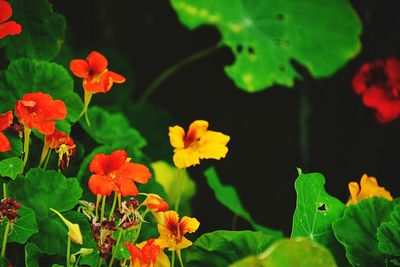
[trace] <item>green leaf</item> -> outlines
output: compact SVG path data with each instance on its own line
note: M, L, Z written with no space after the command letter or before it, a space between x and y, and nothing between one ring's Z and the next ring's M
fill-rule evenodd
M348 265L347 261L345 259L344 251L342 246L335 238L332 227L332 223L341 218L346 207L341 201L331 196L326 192L324 187L325 183L325 179L322 174L316 173L304 174L300 172L299 176L295 182L295 187L297 194L296 208L294 213L291 237L305 237L317 242L331 249L337 259L340 259L341 266Z
M5 88L0 88L0 91L5 90L13 93L12 97L4 99L6 105L0 107L0 112L5 112L15 105L17 100L27 93L35 92L39 91L51 95L55 99L59 99L65 102L67 109L67 120L70 124L77 121L83 108L83 104L80 98L73 90L73 81L68 72L64 67L55 63L26 59L19 59L10 63L6 72L3 78L4 80Z
M216 197L219 202L230 210L235 214L241 217L251 224L255 229L263 232L266 234L271 234L277 237L282 237L282 233L278 231L272 230L257 224L243 206L235 188L229 185L224 185L221 183L215 168L211 167L204 172L204 174L207 178L207 182L211 189L213 190Z
M25 267L40 267L39 262L42 252L34 243L27 243L25 246Z
M35 212L37 221L39 228L39 233L32 236L30 240L36 244L44 253L51 255L57 254L61 255L65 254L66 230L64 225L60 225L55 219L56 218L53 212L48 209L52 208L62 212L71 210L78 202L82 194L82 190L79 186L77 179L73 178L66 179L62 174L55 171L46 171L39 168L29 169L26 177L20 176L15 180L8 183L8 189L9 193L13 198L27 207L32 208Z
M166 200L170 207L174 207L178 197L178 193L177 186L181 185L181 190L180 203L183 205L187 204L186 210L190 205L190 199L195 195L196 189L196 185L189 175L186 170L181 170L166 162L162 161L158 161L151 164L155 174L155 178L158 183L162 186L167 196ZM188 212L181 212L186 214ZM182 207L179 209L182 211Z
M138 150L142 149L147 143L146 141L136 129L130 126L128 121L125 116L121 113L111 113L99 107L93 106L89 108L88 114L90 119L91 125L89 127L83 119L80 121L82 126L85 130L97 143L110 146L132 147Z
M328 0L322 2L318 0L283 0L279 1L267 0L238 0L230 1L228 7L225 0L171 0L171 4L176 11L181 22L187 27L192 30L202 25L213 25L219 30L222 36L221 43L231 49L236 59L233 65L224 67L226 74L232 79L238 87L249 92L256 92L277 84L293 87L295 77L299 77L290 60L295 60L308 69L311 74L317 78L326 77L331 75L359 52L361 47L359 39L362 27L360 20L350 4L347 0Z
M31 209L23 206L16 212L20 217L13 223L12 227L12 231L8 237L7 242L14 242L22 244L26 243L29 238L34 234L38 232L38 227L36 221L36 217L35 212ZM3 221L0 228L0 235L2 238L5 230L6 221Z
M383 253L393 256L400 256L400 205L398 202L390 215L390 220L381 224L378 229L377 236L379 243L379 250Z
M335 267L337 266L333 257L329 250L319 244L307 239L299 238L292 239L279 240L274 243L269 248L256 258L257 257L250 257L229 266L234 267L258 266L261 267L285 267L289 266L304 267Z
M186 258L186 266L196 267L197 266L216 266L214 267L222 266L224 267L240 259L250 255L257 255L264 251L264 250L276 240L275 236L265 234L260 232L248 231L230 231L221 230L204 234L196 240L191 248L190 248Z
M7 56L10 60L14 60L18 58L27 58L48 60L49 61L53 59L59 52L63 42L66 23L63 16L54 12L51 4L49 4L47 0L36 0L32 1L22 0L10 0L13 10L13 20L21 24L22 28L22 33L7 40L7 48L6 52Z
M354 266L385 266L386 262L386 257L378 250L377 229L381 224L389 219L390 214L394 207L394 202L381 198L374 197L360 201L357 204L351 205L347 208L342 218L333 223L333 230L338 241L345 247L347 259Z
M23 161L19 158L14 157L10 158L3 160L0 161L0 175L4 177L9 177L14 180L17 176L23 172Z

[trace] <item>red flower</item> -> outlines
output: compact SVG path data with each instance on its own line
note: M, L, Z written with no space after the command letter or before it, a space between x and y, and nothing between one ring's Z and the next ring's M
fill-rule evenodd
M40 161L40 165L44 161L50 149L54 149L58 155L58 167L65 167L61 169L68 168L70 157L75 154L76 146L74 140L69 136L66 133L55 130L53 134L45 136L44 145Z
M171 266L168 258L159 246L155 244L156 239L152 238L138 245L132 244L133 243L124 242L124 244L128 249L131 256L131 266L136 267L162 267Z
M5 21L7 20L11 17L12 13L12 9L10 4L4 0L0 0L0 39L1 39L8 35L13 35L20 34L22 30L21 25L17 23L14 21Z
M125 82L125 78L118 74L107 69L108 63L107 59L101 54L99 52L93 51L86 58L86 60L78 59L72 60L70 64L70 69L74 75L80 78L83 78L83 88L93 94L96 93L104 93L109 91L114 83L121 83Z
M9 111L5 113L0 115L0 152L5 152L11 150L11 147L9 142L7 138L1 131L3 131L7 129L12 123L13 119L13 116L12 111Z
M400 62L394 58L390 58L385 60L376 60L373 62L364 64L353 78L353 87L356 93L362 96L363 104L376 110L376 116L379 122L386 123L394 120L400 116Z
M117 150L110 155L98 154L93 158L88 169L94 174L89 178L88 185L92 193L98 195L109 195L114 191L124 197L130 195L134 196L138 194L137 188L134 182L143 183L141 184L147 183L151 176L149 169L145 165L130 162L127 157L127 153L123 150Z
M67 112L66 107L63 101L59 100L53 100L50 95L39 92L29 93L24 95L22 99L17 102L15 106L16 115L21 123L26 127L31 128L29 129L35 128L41 133L46 135L53 134L55 130L55 120L61 120L66 118Z

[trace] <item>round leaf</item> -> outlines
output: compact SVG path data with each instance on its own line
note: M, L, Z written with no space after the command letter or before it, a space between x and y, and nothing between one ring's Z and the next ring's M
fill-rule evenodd
M312 0L283 0L279 1L267 0L238 0L230 1L228 6L225 0L171 0L172 5L177 12L181 22L191 30L203 24L215 25L222 35L222 43L231 48L236 58L234 64L225 68L227 75L232 78L238 87L249 92L256 92L276 84L288 86L293 86L295 78L299 76L290 61L295 60L307 68L315 78L330 76L339 68L358 53L361 47L359 39L361 32L361 23L358 17L347 0L330 0L326 1Z
M7 242L14 242L22 244L26 243L29 238L34 234L38 232L38 227L36 221L36 217L35 212L31 209L23 206L16 212L20 217L13 223L12 227L12 231L8 237ZM0 228L0 234L2 238L5 230L6 221L3 221Z
M10 158L0 161L0 175L4 177L9 177L14 180L17 176L18 175L22 173L23 169L23 161L19 158L13 157L11 158Z

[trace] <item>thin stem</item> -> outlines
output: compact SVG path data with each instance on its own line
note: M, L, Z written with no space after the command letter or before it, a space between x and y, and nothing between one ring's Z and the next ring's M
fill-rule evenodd
M181 197L185 182L185 172L186 168L182 168L184 169L179 169L178 176L177 174L178 182L178 189L177 196L174 209L175 209L176 212L178 212Z
M27 127L24 127L24 138L23 155L24 155L23 162L23 170L25 167L28 159L29 153L29 147L30 137L31 129Z
M232 231L236 230L236 226L238 217L238 214L235 213L232 220Z
M183 267L184 267L184 265L182 259L180 250L176 250L176 252L178 259L180 263L180 266Z
M1 257L5 257L7 241L10 229L10 224L11 224L8 220L7 222L4 233L3 238L1 252Z
M79 117L79 119L81 118L83 114L85 115L85 119L88 126L91 126L89 118L87 113L88 107L89 105L93 94L92 93L87 91L88 90L84 90L84 107Z
M7 190L6 183L3 183L3 196L5 200L7 197Z
M70 262L71 252L70 253L71 245L71 240L69 236L68 237L67 242L67 246L66 261L66 267L69 267L70 266Z
M46 170L50 157L51 157L52 149L50 149L47 155L43 168L43 170Z
M102 196L99 194L97 194L96 198L95 213L96 218L98 218L98 209Z
M103 258L101 257L99 257L98 267L101 267L102 266Z
M103 219L104 215L105 208L106 196L103 196L101 210L100 218L99 222L101 223Z
M175 251L172 251L171 262L171 267L175 267Z
M109 216L109 220L113 219L112 218L112 214L113 215L117 200L117 194L118 193L114 192L114 197L111 209Z
M204 57L212 53L220 48L220 43L219 43L212 46L199 51L185 58L169 67L160 74L147 88L142 95L139 100L139 103L145 103L158 87L166 80L171 76L178 71L191 63Z
M123 232L121 228L120 227L119 231L115 247L114 246L113 251L111 259L109 265L109 267L112 267L115 257L116 253L118 249L122 234L122 232Z

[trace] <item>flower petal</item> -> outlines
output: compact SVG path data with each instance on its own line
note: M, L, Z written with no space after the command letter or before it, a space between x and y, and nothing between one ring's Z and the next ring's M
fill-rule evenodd
M125 77L121 75L111 71L109 71L108 70L107 75L111 77L114 83L124 83L126 81Z
M10 4L7 2L3 0L0 0L0 23L2 23L4 22L11 17L12 13L12 9Z
M97 175L95 174L90 177L88 182L88 186L91 192L96 195L105 195L109 196L116 188L115 186L106 176L102 175Z
M5 152L11 150L11 147L9 141L5 135L1 132L0 133L0 152Z
M106 174L116 171L122 167L125 163L127 158L127 154L126 151L122 150L116 150L108 156L105 166L103 167Z
M108 157L107 155L103 154L98 154L94 156L90 163L89 168L90 172L100 175L104 175L105 174L104 167L106 163L105 163Z
M203 120L196 120L190 124L189 129L187 135L192 135L192 132L194 132L194 139L198 139L202 137L207 131L209 124L207 121Z
M200 226L200 222L195 218L187 217L189 216L185 216L181 219L180 223L180 227L181 235L183 235L187 233L192 233L196 231L199 227Z
M131 179L123 178L116 178L114 181L118 189L118 191L121 195L122 197L131 196L135 196L138 194L138 190L136 186L132 180Z
M219 132L211 131L207 131L202 137L199 141L199 146L198 150L200 159L208 159L210 158L219 160L220 159L225 157L228 151L226 144L229 142L230 138L228 135L223 134Z
M1 39L8 35L15 35L20 34L22 30L21 25L14 21L9 21L2 24L0 24L0 39Z
M169 127L169 136L172 147L177 148L184 148L184 144L185 132L183 128L179 126L172 126L174 127Z
M94 76L101 73L102 72L106 69L108 65L108 61L107 60L103 55L96 51L93 51L87 56L86 61L87 61L89 66L89 70L90 74Z
M89 66L87 62L87 61L80 59L74 59L76 60L72 60L70 64L70 69L72 73L76 76L80 78L87 78L89 74Z
M107 92L107 89L105 87L103 82L94 82L90 80L84 80L83 83L83 88L87 91L91 92L92 93L103 93Z
M45 108L42 115L44 119L49 120L64 120L67 115L67 110L64 102L60 100L55 100L51 102L45 107Z
M12 123L13 119L13 115L11 110L5 113L0 115L0 131L2 131L8 128Z
M55 122L53 121L40 121L38 122L33 122L32 127L32 128L36 128L39 132L45 135L48 135L53 134L56 129L55 126Z
M119 177L129 179L133 181L138 182L143 184L147 183L150 178L151 178L151 174L149 170L145 165L136 163L129 162L125 162L121 168L116 172L116 176Z
M175 149L174 152L173 160L176 167L181 169L200 164L199 158L200 160L199 153L194 149L188 148L186 149Z
M175 249L173 250L178 250L186 248L192 245L193 243L185 237L182 237L181 241L175 245Z

